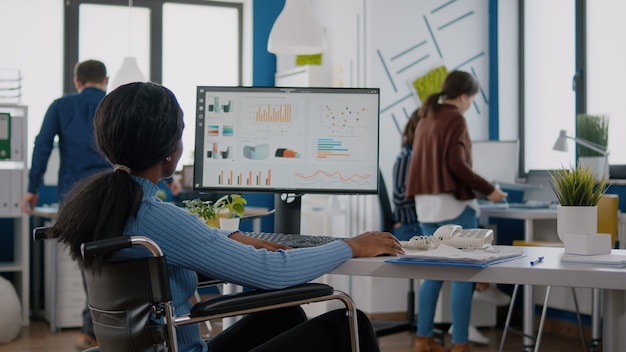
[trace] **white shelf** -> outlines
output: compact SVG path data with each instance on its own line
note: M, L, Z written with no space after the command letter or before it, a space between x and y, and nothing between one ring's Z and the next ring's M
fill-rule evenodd
M9 113L11 117L10 150L10 158L0 160L0 177L3 181L0 185L0 218L15 218L13 231L14 241L13 261L0 261L0 273L15 273L13 283L22 305L22 326L29 325L30 278L29 263L30 243L29 216L21 212L21 198L25 194L28 172L26 152L27 148L27 116L28 108L22 105L14 104L0 104L0 112Z

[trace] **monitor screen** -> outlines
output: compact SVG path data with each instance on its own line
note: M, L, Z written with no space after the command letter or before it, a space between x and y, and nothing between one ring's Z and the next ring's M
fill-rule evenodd
M379 102L379 88L320 88L230 87L197 86L194 178L193 189L220 192L326 193L345 194L378 193Z
M490 140L486 141L472 141L472 151L473 171L492 183L505 184L515 184L517 179L518 161L518 157L519 149L517 140L503 141Z

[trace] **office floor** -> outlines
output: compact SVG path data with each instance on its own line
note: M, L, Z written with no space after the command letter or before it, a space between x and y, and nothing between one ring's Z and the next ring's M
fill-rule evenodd
M49 325L43 321L33 321L29 327L25 327L18 338L9 344L0 345L0 352L49 352L74 351L74 344L79 333L78 329L66 329L53 334L49 330ZM583 350L579 339L551 333L544 333L541 345L541 351L565 351L574 352ZM414 333L404 332L383 337L379 339L382 352L413 352ZM474 352L493 352L498 351L502 328L484 328L480 331L491 340L489 345L479 345L473 344L470 349ZM515 334L508 334L504 351L515 352L522 351L521 337ZM450 336L446 334L446 341L448 348L450 345Z

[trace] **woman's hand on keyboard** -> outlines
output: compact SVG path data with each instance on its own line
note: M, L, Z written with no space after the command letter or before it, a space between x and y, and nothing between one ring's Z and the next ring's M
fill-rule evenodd
M270 251L275 251L279 249L290 249L291 247L255 238L245 235L240 232L236 232L228 236L232 239L247 245L251 245L258 249L266 249Z
M370 257L384 255L393 255L393 256L404 253L404 251L399 241L394 236L387 232L379 232L366 232L354 237L346 239L344 242L350 246L352 250L354 258L361 257Z

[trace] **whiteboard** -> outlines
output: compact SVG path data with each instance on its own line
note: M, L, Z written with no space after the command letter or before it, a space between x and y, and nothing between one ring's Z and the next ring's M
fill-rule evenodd
M474 172L478 174L487 180L493 183L504 183L513 184L516 180L518 165L518 140L511 141L472 141L472 152L473 168Z

